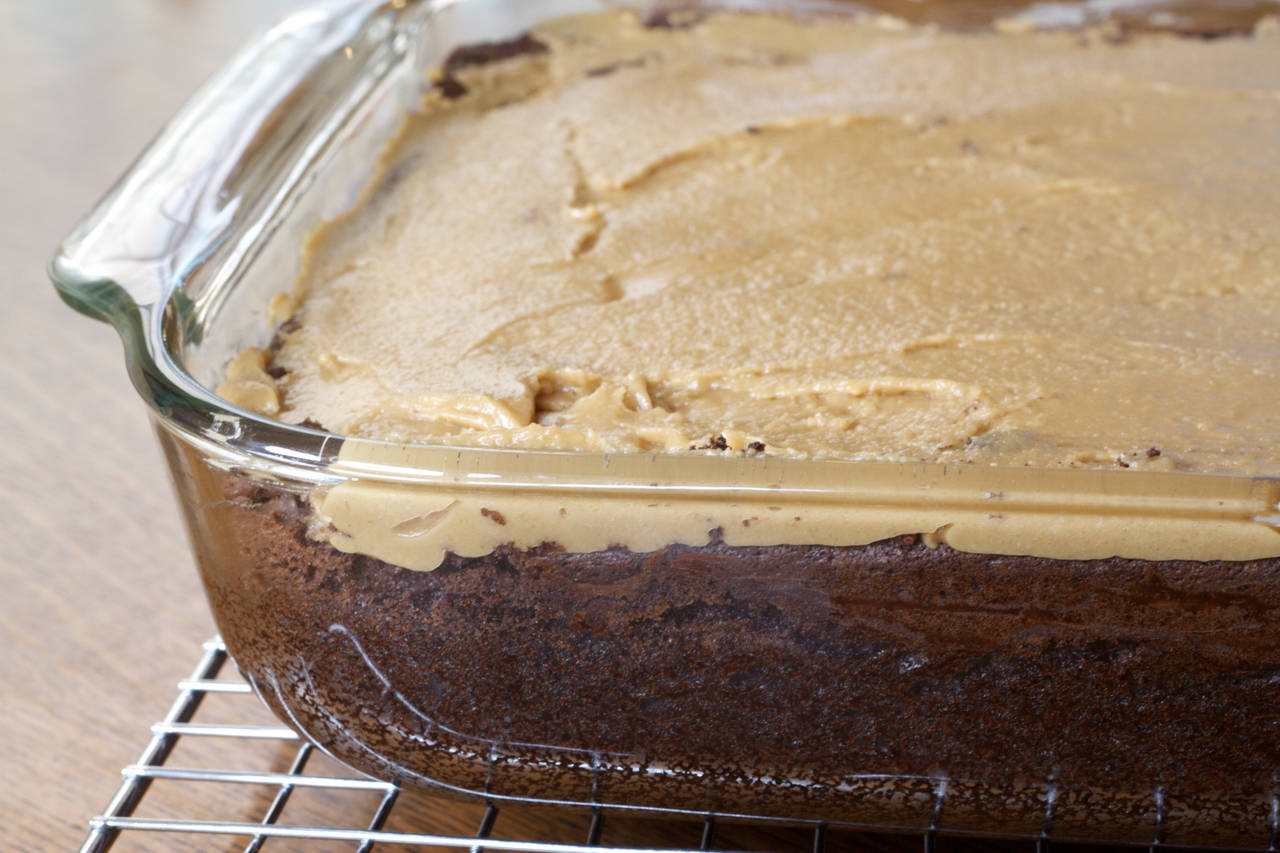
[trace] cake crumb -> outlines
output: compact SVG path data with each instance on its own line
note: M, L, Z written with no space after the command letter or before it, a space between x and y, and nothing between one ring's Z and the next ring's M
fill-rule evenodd
M501 526L505 526L507 522L504 516L501 512L487 508L481 508L481 514Z
M721 451L729 449L730 445L725 435L720 434L710 439L705 444L699 445L690 445L689 450L719 450Z
M435 87L446 100L456 100L465 95L469 90L455 78L447 76L441 79L437 82Z

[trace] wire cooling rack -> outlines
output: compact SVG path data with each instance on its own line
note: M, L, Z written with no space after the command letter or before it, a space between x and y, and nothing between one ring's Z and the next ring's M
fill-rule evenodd
M221 640L204 642L203 653L190 677L178 683L178 696L163 719L151 727L151 737L136 763L123 768L123 782L103 814L93 819L81 853L103 853L125 838L169 834L174 843L145 849L192 849L197 838L218 842L217 850L241 849L255 853L268 842L295 850L423 850L516 851L520 853L689 853L716 850L763 850L829 853L846 850L897 853L914 847L933 853L938 839L934 831L904 835L832 832L826 825L758 819L751 825L784 830L790 835L742 834L721 815L702 815L699 822L680 812L647 819L640 846L616 843L605 835L606 814L598 810L581 817L582 832L574 838L538 839L518 836L530 824L510 819L496 832L500 811L496 803L475 804L468 834L459 834L459 805L431 800L345 769L296 736L294 732L277 724L245 721L266 714L246 683L235 675ZM285 814L286 807L305 793L324 793L329 803L304 815L334 817L336 800L363 796L364 810L343 808L344 815L363 814L361 826L300 824ZM226 808L227 800L190 794L236 787L257 791L257 807L213 817L189 813L193 802ZM144 799L165 785L185 785L188 792L180 809L160 808L158 816L144 815ZM968 848L1009 853L1047 853L1049 838L1035 840L967 842ZM240 761L240 769L214 769L183 761L179 745L200 742L215 761ZM388 826L397 804L416 796L412 818L402 829ZM273 760L259 763L228 747L261 744ZM197 713L211 696L223 705L204 714L212 721L194 721ZM1070 842L1052 841L1054 849L1071 847ZM655 845L653 838L684 839ZM501 812L505 819L513 808L503 802ZM1119 850L1094 845L1091 851ZM958 850L963 842L950 840L950 846Z
M224 644L216 639L203 643L203 654L191 675L178 684L178 695L167 714L151 727L151 738L136 762L122 769L123 781L102 815L90 820L90 833L81 848L82 853L98 853L114 848L126 835L173 834L173 849L191 849L191 837L220 837L224 850L229 839L248 853L256 853L269 840L291 839L298 850L308 843L345 842L345 849L362 852L392 848L549 853L686 853L724 849L744 849L740 841L723 847L718 843L716 815L705 815L699 825L681 814L684 829L693 831L696 843L679 846L624 846L602 843L606 814L594 810L585 821L580 838L549 841L507 837L494 834L500 811L496 804L484 804L471 834L422 831L422 808L413 832L388 830L387 823L395 806L407 794L393 784L357 775L338 766L289 729L278 725L243 722L244 714L228 714L225 702L219 721L195 721L196 713L210 696L235 698L261 712L260 703L231 667L223 674L228 657ZM139 817L139 809L156 783L189 783L253 786L273 792L262 816L255 820L213 819L191 816ZM181 742L197 740L275 743L274 753L289 755L288 770L226 769L180 766L170 760ZM299 792L320 789L331 793L376 795L376 803L366 825L357 828L293 824L281 820L287 805ZM794 828L807 842L802 849L830 853L825 825ZM317 756L343 775L313 770ZM438 802L440 815L457 804ZM925 852L932 850L932 840L925 841Z

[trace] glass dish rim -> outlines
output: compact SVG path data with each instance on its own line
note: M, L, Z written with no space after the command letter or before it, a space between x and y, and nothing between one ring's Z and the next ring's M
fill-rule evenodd
M375 26L386 45L412 40L433 15L468 0L329 0L304 7L254 41L188 102L132 167L61 244L49 263L48 274L65 302L86 315L112 324L120 335L133 384L160 426L200 445L227 467L280 473L321 484L350 478L401 483L523 489L599 489L723 496L759 494L827 501L879 502L895 488L915 497L937 487L969 506L983 495L1011 490L1040 506L1109 513L1138 504L1153 512L1223 517L1224 507L1280 529L1280 476L1085 468L1041 468L880 459L806 458L658 452L614 453L486 448L466 445L410 444L337 434L276 420L236 406L212 393L177 361L171 351L172 330L189 319L182 286L188 269L171 247L151 256L127 252L112 244L114 220L126 206L157 198L156 189L170 190L174 178L161 168L187 132L218 110L243 110L257 105L233 102L245 72L262 73L264 61L280 62L281 44L318 63L338 45ZM714 0L702 5L760 7L769 0ZM183 239L198 242L212 235L187 223ZM148 225L154 229L167 212L152 208ZM825 0L805 0L802 7L831 8ZM185 255L186 264L203 262L203 253ZM331 137L341 123L326 127Z

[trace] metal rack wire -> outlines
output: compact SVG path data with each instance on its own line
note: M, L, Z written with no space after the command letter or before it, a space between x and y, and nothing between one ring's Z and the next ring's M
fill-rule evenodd
M372 779L307 774L307 766L316 749L285 726L193 721L204 699L213 694L230 694L253 698L249 685L237 678L218 678L228 658L224 643L217 639L203 643L203 654L191 675L178 684L179 695L163 718L151 727L151 738L136 762L122 769L123 782L101 816L90 819L90 831L80 853L104 853L126 833L177 833L245 839L245 853L255 853L271 838L348 842L360 853L385 844L415 847L543 853L653 853L654 848L601 846L605 814L595 811L582 841L534 841L491 837L500 811L496 804L487 804L474 835L387 831L384 827L402 792L396 785ZM260 821L137 818L135 814L153 783L161 781L228 783L275 787L274 796ZM227 738L298 743L287 772L199 769L165 766L181 738ZM372 792L381 796L366 829L289 825L278 822L289 800L297 791L308 788ZM662 847L662 853L691 853L716 849L716 816L704 816L698 847ZM817 853L826 850L826 827L812 826L812 849ZM933 847L927 840L926 853Z
M243 697L244 704L258 707L249 686L233 674L219 677L228 658L224 644L216 639L203 643L203 654L190 677L178 683L178 696L163 719L151 727L151 738L136 762L122 769L123 782L101 816L90 819L90 831L80 853L104 853L125 834L172 833L243 841L245 853L255 853L272 838L311 842L342 842L363 853L387 844L401 847L557 853L690 853L720 849L717 815L700 815L701 827L691 823L689 814L673 812L668 817L700 835L698 846L628 847L602 844L606 813L593 811L583 837L577 840L537 841L494 836L500 808L492 802L485 805L473 834L461 835L451 832L391 831L385 826L403 792L392 783L308 769L316 750L286 727L235 722L195 722L196 712L207 697L217 694ZM138 817L138 808L156 782L236 784L273 792L260 820L212 820L194 817ZM166 765L181 739L275 741L278 748L294 750L286 772L249 769L220 770ZM280 820L293 795L308 788L348 795L359 791L378 799L365 828L288 824ZM807 848L817 853L832 853L826 825L810 824L803 827ZM1002 844L999 849L1046 852L1049 838ZM933 853L937 833L929 830L914 836L925 853ZM785 821L760 819L769 824L795 826ZM904 849L901 835L891 848ZM1158 841L1150 850L1164 847ZM1054 848L1065 845L1055 839Z

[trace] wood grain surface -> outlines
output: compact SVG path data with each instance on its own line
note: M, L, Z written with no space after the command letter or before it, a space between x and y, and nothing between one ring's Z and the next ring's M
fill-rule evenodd
M130 387L114 331L77 315L58 302L43 267L57 243L192 91L242 43L294 5L288 0L7 0L0 7L0 256L5 299L0 311L0 381L5 416L0 420L0 738L0 849L69 851L82 843L90 816L100 813L148 737L148 725L162 716L213 630L143 406ZM253 821L263 817L272 789L165 783L155 785L143 804L143 815ZM247 743L183 740L173 760L187 766L286 770L295 749L275 742ZM407 796L394 812L388 829L471 834L479 822L481 808ZM377 799L302 792L282 815L285 823L364 825ZM526 810L502 816L496 832L508 837L586 841L587 817ZM697 844L699 827L620 819L606 824L605 844ZM124 837L117 850L242 850L243 841L152 834ZM803 851L811 842L807 836L780 830L728 829L720 837L721 845ZM223 721L266 718L254 699L213 697L203 713ZM920 840L850 836L832 839L831 849L915 850ZM356 845L271 843L267 850L351 850ZM943 843L942 848L1008 849L1010 845ZM343 772L320 754L312 767Z

